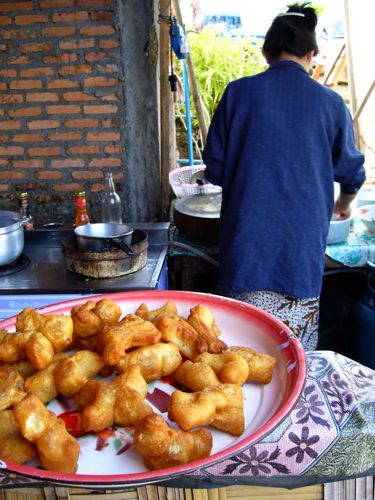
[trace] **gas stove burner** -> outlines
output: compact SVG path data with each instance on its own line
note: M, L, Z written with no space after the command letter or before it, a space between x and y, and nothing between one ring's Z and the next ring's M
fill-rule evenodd
M22 270L23 270L29 266L31 262L28 256L24 254L21 254L15 261L7 265L1 266L0 267L0 277L5 277L5 276L14 274Z

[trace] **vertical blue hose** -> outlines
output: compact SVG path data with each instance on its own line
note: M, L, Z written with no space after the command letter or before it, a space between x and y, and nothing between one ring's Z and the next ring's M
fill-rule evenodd
M192 129L190 107L189 88L188 79L188 75L185 61L181 60L182 64L183 76L184 89L185 101L185 110L187 129L188 156L189 165L194 165L193 149L192 134Z

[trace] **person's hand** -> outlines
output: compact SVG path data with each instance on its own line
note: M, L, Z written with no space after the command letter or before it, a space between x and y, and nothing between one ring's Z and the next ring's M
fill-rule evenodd
M350 217L352 210L351 203L354 199L356 195L354 194L345 194L341 192L340 193L334 205L333 213L335 217L335 220L341 220Z

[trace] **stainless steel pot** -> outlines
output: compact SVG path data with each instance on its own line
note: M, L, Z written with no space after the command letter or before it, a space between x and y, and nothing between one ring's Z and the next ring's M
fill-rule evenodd
M0 211L0 266L4 266L9 264L16 260L22 253L24 246L24 226L27 221L21 219L21 217L19 213L11 211Z
M133 251L130 247L132 242L133 228L130 226L125 224L103 223L93 223L80 226L74 229L77 249L84 252L105 252L112 249L121 249L128 255L133 255Z

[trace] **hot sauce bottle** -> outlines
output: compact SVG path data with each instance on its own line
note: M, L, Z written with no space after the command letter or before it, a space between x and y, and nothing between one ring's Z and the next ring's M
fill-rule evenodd
M21 217L21 220L26 221L25 225L25 229L28 230L32 230L33 228L33 221L29 208L28 193L26 192L21 192L17 194L19 208L19 212Z
M75 194L75 205L76 207L74 223L75 227L76 227L90 223L89 214L88 216L86 205L86 198L85 191L81 191L76 193Z

